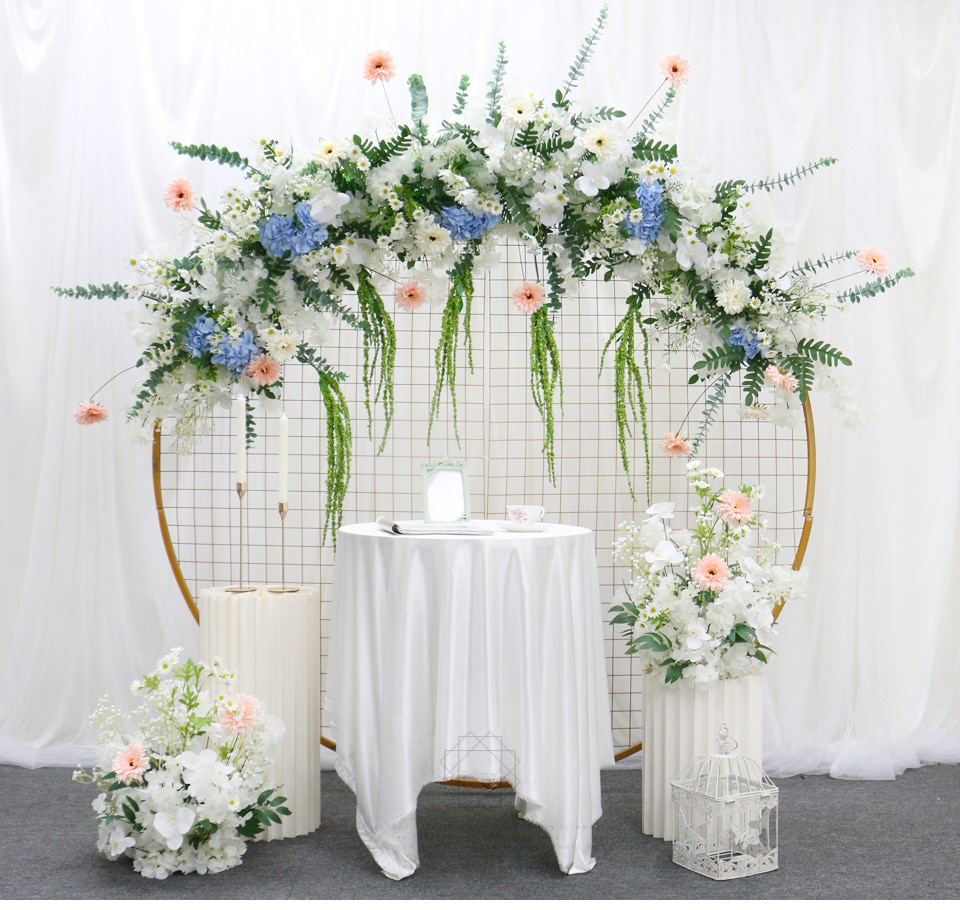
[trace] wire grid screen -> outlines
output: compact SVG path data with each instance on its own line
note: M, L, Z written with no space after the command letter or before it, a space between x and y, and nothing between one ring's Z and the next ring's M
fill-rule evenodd
M650 384L647 393L652 465L648 497L643 436L638 425L628 443L632 472L628 483L617 444L611 351L601 371L602 349L622 314L629 287L625 282L590 280L566 300L555 326L563 367L563 404L556 421L556 486L547 478L542 422L530 395L527 318L513 309L512 291L522 279L538 279L537 263L511 247L502 251L502 265L477 277L471 316L472 359L461 333L456 376L457 422L446 390L432 429L428 419L434 384L434 351L443 314L440 309L396 313L395 416L382 452L383 417L378 405L368 425L362 380L362 339L348 326L335 330L324 351L350 378L343 385L355 421L353 475L344 510L344 523L371 521L381 514L400 519L422 515L421 464L449 457L467 462L472 517L503 519L507 502L540 502L546 509L545 520L585 526L594 531L604 610L622 596L626 570L613 564L612 549L621 523L642 519L649 503L671 499L679 509L690 509L684 459L667 458L658 445L667 431L695 435L703 408L703 385L688 385L689 367L697 355L681 349L667 356L666 346L652 343ZM224 411L211 418L211 433L198 440L192 454L177 453L174 438L163 436L160 473L163 506L180 569L195 598L205 588L239 583L276 584L319 586L323 606L321 674L325 675L329 645L329 608L335 555L331 541L322 542L326 435L317 382L312 370L290 363L285 367L283 402L267 412L257 405L257 438L249 453L242 525L234 475L236 436L232 416ZM791 564L800 540L807 475L806 441L803 423L795 431L740 418L739 391L733 384L697 458L724 471L729 485L762 482L767 490L761 505L770 533L783 545L782 562ZM642 676L639 661L625 654L620 635L608 624L605 639L615 749L623 751L642 740ZM282 406L289 420L289 514L281 523L277 502L278 415Z

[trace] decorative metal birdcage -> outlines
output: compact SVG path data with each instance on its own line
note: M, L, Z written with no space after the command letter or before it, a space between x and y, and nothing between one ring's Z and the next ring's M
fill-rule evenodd
M723 724L718 739L718 752L696 758L685 768L681 778L672 784L674 822L673 862L714 880L726 880L778 869L778 789L754 760L735 754L736 744Z

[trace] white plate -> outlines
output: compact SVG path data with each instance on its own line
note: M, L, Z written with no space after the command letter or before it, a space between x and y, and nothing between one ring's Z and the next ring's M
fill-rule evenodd
M544 523L529 523L507 522L501 522L499 525L502 529L513 532L540 532L546 530L549 524Z

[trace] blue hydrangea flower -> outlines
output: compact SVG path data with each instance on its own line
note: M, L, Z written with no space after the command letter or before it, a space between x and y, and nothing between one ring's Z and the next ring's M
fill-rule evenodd
M327 226L313 219L310 212L310 204L302 201L295 206L296 219L299 224L299 229L295 232L292 248L294 255L301 255L317 248L327 239L328 233Z
M663 200L664 186L658 181L640 183L636 191L636 196L640 204L639 215L635 214L625 220L624 225L631 236L645 243L651 243L657 238L664 219Z
M756 356L761 350L761 346L758 339L751 330L744 326L736 326L730 333L728 340L729 345L743 348L747 361Z
M261 353L259 347L254 343L252 331L246 330L238 340L223 339L210 360L215 364L224 366L235 375L241 374L252 358Z
M185 343L186 348L193 357L198 357L210 350L211 346L211 337L217 326L214 320L207 316L200 316L189 331Z
M269 254L277 258L286 258L291 254L294 244L297 230L293 216L275 214L267 217L260 225L260 236L261 242Z
M328 238L328 227L312 218L310 211L310 203L302 202L295 205L295 215L291 216L276 214L268 216L260 225L260 239L268 253L274 257L291 259L316 249Z
M454 240L465 241L477 239L501 221L501 215L492 213L486 213L476 214L463 207L449 206L442 209L439 223L450 232Z

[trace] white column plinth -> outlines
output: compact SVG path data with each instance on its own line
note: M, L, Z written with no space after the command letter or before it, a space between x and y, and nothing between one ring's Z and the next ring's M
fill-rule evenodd
M762 767L762 734L763 692L761 676L751 676L694 686L664 685L651 675L644 678L642 805L642 833L669 841L674 840L671 783L678 779L686 766L698 756L717 752L717 739L721 724L727 724L730 736L738 742L737 753L752 759Z
M321 606L319 590L306 587L294 592L272 593L265 587L246 593L231 593L223 587L201 591L198 602L200 616L201 658L210 664L215 658L237 674L237 691L256 696L265 712L281 718L285 728L282 744L273 766L272 777L292 814L266 829L262 839L271 840L309 833L319 828L321 811L320 776L321 694L320 690Z

